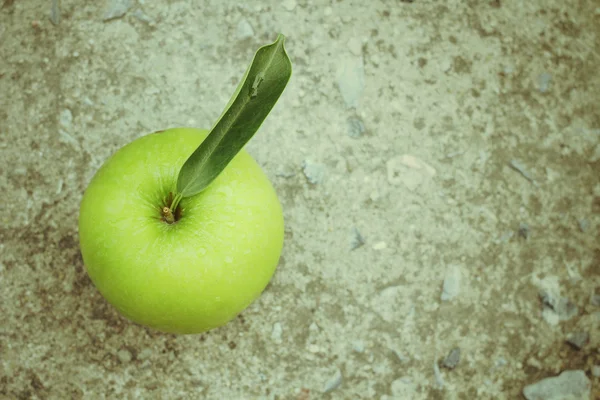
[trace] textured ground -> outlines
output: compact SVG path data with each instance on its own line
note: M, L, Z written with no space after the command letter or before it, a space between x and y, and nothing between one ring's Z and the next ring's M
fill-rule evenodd
M593 0L369 1L286 0L249 2L176 0L131 2L126 14L104 21L109 3L61 0L51 19L50 0L5 0L0 9L0 186L6 200L0 226L0 398L5 399L467 399L517 399L525 386L566 370L582 370L592 384L590 398L600 398L600 352L600 228L600 5ZM274 40L277 32L284 32L295 75L275 109L247 148L272 179L286 212L286 241L280 265L264 295L231 324L200 336L163 335L129 323L107 305L86 276L78 248L77 221L79 202L87 183L105 159L119 147L150 131L181 125L209 127L222 110L257 47ZM436 366L457 346L461 357L454 369ZM564 341L576 331L590 335L579 351Z

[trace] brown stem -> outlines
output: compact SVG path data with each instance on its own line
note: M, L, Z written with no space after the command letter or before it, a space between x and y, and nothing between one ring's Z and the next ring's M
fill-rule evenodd
M166 223L171 224L175 222L175 217L170 207L164 206L161 211L162 215L162 218Z

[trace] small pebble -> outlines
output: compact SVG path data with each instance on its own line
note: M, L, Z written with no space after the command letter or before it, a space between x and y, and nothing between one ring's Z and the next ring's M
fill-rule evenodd
M282 325L278 322L273 325L273 327L271 337L274 341L279 342L282 340L282 334L283 332Z
M596 294L594 294L591 299L591 304L594 306L600 306L600 295Z
M132 6L132 0L110 0L109 4L104 13L103 18L104 21L108 21L119 18L123 17L129 10Z
M323 393L327 393L331 392L340 387L340 386L342 382L342 374L340 370L338 369L335 373L335 375L326 382L324 386Z
M59 4L59 0L52 0L51 7L50 16L50 20L52 24L57 25L60 23L60 15Z
M66 129L70 128L72 123L73 117L71 112L69 109L65 109L61 112L60 117L59 123Z
M452 66L452 61L449 59L445 59L440 62L440 67L443 72L448 72L451 70Z
M573 304L570 300L564 297L559 297L548 292L542 291L540 293L540 297L544 306L543 317L547 322L554 325L559 321L565 321L572 318L578 314L578 307Z
M143 360L147 359L151 357L153 353L152 349L148 348L144 348L138 355L138 359Z
M351 245L350 243L351 250L354 250L364 245L365 244L365 240L363 236L361 234L355 226L352 230L352 234Z
M135 10L132 14L132 16L142 22L149 24L153 24L154 21L148 16L145 13L138 9L139 10Z
M358 353L363 353L365 350L365 344L362 340L358 340L353 342L353 350Z
M526 386L523 390L523 394L527 400L553 400L576 399L590 399L591 384L584 371L580 370L569 370L561 373L560 375L543 379L533 384Z
M521 223L518 230L518 234L521 238L526 239L528 239L530 235L530 232L528 224L522 223Z
M533 184L537 187L537 184L532 176L521 162L517 160L510 160L509 165L512 169L516 171Z
M581 232L586 232L589 227L589 221L588 221L585 219L581 219L578 221L578 225Z
M460 285L461 275L460 270L458 266L453 266L447 269L445 280L444 278L442 293L441 296L441 301L448 301L453 299L459 294L460 290Z
M442 366L449 369L454 369L458 364L460 360L460 348L456 348L452 349L447 356L442 362Z
M250 38L254 36L254 31L252 27L249 22L245 19L243 19L238 23L237 28L237 35L238 39L243 40L249 39Z
M439 388L441 388L443 387L445 383L442 375L438 365L437 360L435 361L433 365L434 372L434 376L436 383Z
M132 356L130 352L126 349L122 349L118 351L117 355L119 360L123 363L127 363L131 361L132 360Z
M357 138L361 136L364 132L365 131L365 127L361 119L356 117L352 117L348 119L348 136L352 137L353 138Z
M552 77L550 74L546 73L542 73L538 78L539 90L540 92L545 93L549 88Z
M582 349L587 343L589 339L589 335L587 332L579 331L580 332L575 332L569 335L567 339L567 343L568 343L572 346L578 350Z
M357 108L364 89L364 69L362 57L356 57L353 59L340 62L340 70L338 74L337 81L338 88L345 103L348 108Z
M302 167L304 174L308 180L312 184L316 184L320 183L323 179L325 174L325 169L324 165L312 162L311 160L305 160Z
M591 372L594 377L600 377L600 365L596 365L592 367Z

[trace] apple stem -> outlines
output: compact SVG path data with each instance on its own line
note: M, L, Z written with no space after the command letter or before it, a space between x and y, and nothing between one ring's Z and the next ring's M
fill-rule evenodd
M162 208L162 213L163 219L166 223L171 224L175 222L175 218L171 208L170 208L166 206Z
M179 204L183 197L183 195L179 193L174 196L172 192L170 192L164 201L162 207L160 208L161 212L162 220L167 223L172 224L176 222L180 219L183 210L179 209Z

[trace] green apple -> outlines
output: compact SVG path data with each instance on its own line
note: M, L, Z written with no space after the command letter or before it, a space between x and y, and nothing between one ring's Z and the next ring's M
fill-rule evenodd
M100 293L124 316L137 323L165 332L186 334L203 332L226 324L258 298L274 274L283 246L283 213L276 192L260 166L242 147L258 128L283 90L292 71L284 72L264 55L286 60L282 37L278 41L259 50L230 104L211 131L189 128L176 128L145 135L124 146L105 162L92 179L83 196L79 218L80 247L87 272ZM263 84L270 79L278 85Z
M79 226L81 249L90 278L107 300L124 315L134 321L164 331L183 333L200 332L222 325L234 317L256 299L268 283L278 263L283 242L283 215L276 193L260 167L245 150L239 153L208 188L200 194L181 201L182 213L177 223L167 224L160 217L166 195L174 190L179 170L185 161L207 136L207 131L183 128L169 130L144 136L123 147L101 167L87 188L81 205Z

